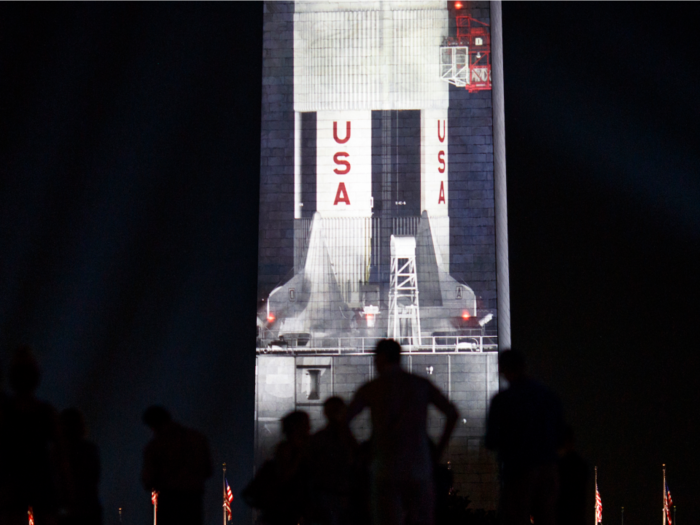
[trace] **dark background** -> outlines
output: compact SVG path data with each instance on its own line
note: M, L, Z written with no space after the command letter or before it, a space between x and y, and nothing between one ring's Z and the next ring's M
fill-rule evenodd
M252 473L254 364L262 38L261 3L173 4L31 4L0 5L0 362L5 369L10 350L20 341L33 344L45 371L40 394L60 408L77 405L87 413L93 439L102 447L105 523L116 524L118 506L125 508L125 524L147 523L151 504L139 481L141 449L150 435L139 419L145 406L163 402L179 420L208 433L217 465L229 463L229 479L236 495ZM662 502L661 463L668 464L668 478L681 523L691 522L699 510L697 376L699 361L697 345L700 237L700 164L698 119L700 115L697 4L641 3L507 3L503 5L512 328L514 344L529 353L534 373L560 393L578 435L580 451L599 468L605 522L615 523L624 504L627 523L659 523ZM218 481L209 483L208 524L221 519ZM239 497L233 504L237 522L245 522L246 510Z

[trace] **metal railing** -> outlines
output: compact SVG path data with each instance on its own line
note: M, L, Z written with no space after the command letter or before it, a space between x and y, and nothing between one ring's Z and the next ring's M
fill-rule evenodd
M371 354L380 338L376 337L325 337L317 339L311 336L308 338L259 338L257 342L257 352L261 354L326 354L335 355L358 354ZM454 335L420 336L420 342L411 337L401 338L400 342L405 353L444 353L481 352L498 351L497 335L474 335Z

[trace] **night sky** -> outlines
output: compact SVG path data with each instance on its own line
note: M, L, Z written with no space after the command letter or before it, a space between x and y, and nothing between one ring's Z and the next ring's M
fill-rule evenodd
M139 481L141 450L150 433L139 421L144 408L156 402L168 406L177 419L208 434L217 467L225 460L236 495L252 474L258 184L262 49L262 5L257 3L162 4L25 4L0 5L0 363L5 370L10 350L20 341L33 345L45 371L40 395L61 409L75 405L84 410L103 461L102 495L107 525L116 524L118 506L125 508L125 524L147 523L151 504ZM700 360L697 340L700 288L700 128L698 4L646 3L506 3L503 8L512 329L514 345L528 352L534 374L560 393L583 455L599 468L605 523L616 523L623 504L627 524L652 524L661 519L661 463L668 464L668 480L682 524L694 522L700 510L698 383ZM207 524L221 519L217 477L209 485ZM236 521L247 523L245 505L238 497L234 505Z

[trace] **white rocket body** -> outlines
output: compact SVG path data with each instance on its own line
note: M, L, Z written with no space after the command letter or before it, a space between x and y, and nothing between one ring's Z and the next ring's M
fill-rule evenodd
M372 110L421 110L421 211L428 211L442 271L449 272L449 246L447 133L448 85L439 78L438 70L440 45L448 32L448 13L445 1L433 0L405 4L387 1L341 2L296 2L294 19L294 112L317 112L317 211L324 217L372 217L371 136ZM295 217L301 217L301 190L296 188ZM347 238L333 240L327 235L326 243L347 242ZM342 274L342 261L337 261L336 267ZM294 180L300 185L301 177L298 173Z

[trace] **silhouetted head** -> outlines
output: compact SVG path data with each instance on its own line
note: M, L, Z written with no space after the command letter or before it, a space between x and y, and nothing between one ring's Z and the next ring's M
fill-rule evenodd
M499 371L506 379L510 383L524 376L526 369L526 362L524 354L516 350L511 349L500 352L498 357Z
M21 345L15 352L10 362L8 378L10 387L18 396L29 396L33 394L39 386L41 375L39 366L29 346Z
M86 436L87 432L84 415L78 408L69 408L62 411L59 416L59 422L62 435L68 440L78 440L83 438Z
M308 414L303 411L294 411L281 418L282 430L287 440L291 443L297 445L302 444L308 439L310 432L310 422Z
M156 433L173 421L169 412L164 407L155 405L148 408L144 411L142 419L143 423L153 430Z
M399 343L392 339L382 339L377 344L374 352L375 354L375 366L380 376L393 368L400 366L401 352L401 347Z
M329 397L324 403L323 406L324 417L325 416L329 424L344 424L346 419L347 407L343 399L337 396Z

